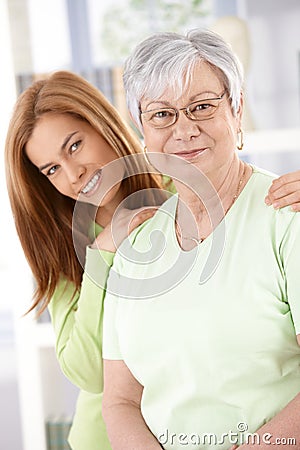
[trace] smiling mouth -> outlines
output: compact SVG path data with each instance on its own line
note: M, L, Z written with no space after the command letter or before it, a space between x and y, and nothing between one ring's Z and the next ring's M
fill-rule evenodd
M82 188L81 193L86 194L91 193L95 188L99 181L101 177L102 170L100 170L96 172L96 173L83 189Z
M206 150L206 148L203 148L199 149L188 151L177 152L175 155L180 157L188 159L192 159L196 157L202 153Z

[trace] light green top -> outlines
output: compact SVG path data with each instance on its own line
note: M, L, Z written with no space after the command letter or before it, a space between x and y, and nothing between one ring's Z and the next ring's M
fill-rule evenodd
M103 346L103 357L107 359L122 359L143 387L142 412L149 427L166 449L229 449L234 442L228 440L226 433L238 433L237 438L242 442L241 423L248 427L248 432L254 432L269 420L300 392L300 351L295 335L300 333L300 251L300 216L286 208L276 211L264 204L264 197L274 176L254 167L254 172L246 186L223 220L209 237L193 251L183 252L178 245L174 225L174 216L178 199L175 195L163 205L153 218L144 224L130 236L135 252L124 244L117 253L108 280L104 317ZM219 247L223 242L222 255L215 247L216 241ZM160 239L157 229L164 235L165 243ZM152 233L152 246L147 238Z
M111 450L101 412L103 383L102 364L102 335L103 301L106 291L100 287L105 285L105 281L114 257L114 253L88 248L86 254L86 264L80 294L78 291L73 298L74 286L62 279L49 305L50 314L56 337L56 352L61 369L70 380L81 389L78 397L76 409L70 434L69 441L73 450Z

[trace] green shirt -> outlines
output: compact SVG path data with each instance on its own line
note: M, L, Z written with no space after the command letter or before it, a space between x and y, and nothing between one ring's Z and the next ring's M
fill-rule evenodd
M88 248L86 254L86 263L80 293L78 291L73 297L74 285L62 279L49 305L49 309L56 337L56 352L61 369L70 380L81 389L78 399L76 409L70 434L69 441L73 450L111 450L101 412L103 384L102 365L102 334L103 302L106 291L101 287L107 276L114 257L114 253Z
M295 338L300 332L300 276L300 216L287 208L276 210L265 205L264 198L273 177L265 171L254 168L254 172L237 200L213 233L193 251L183 252L177 242L174 224L177 195L168 200L153 218L134 231L130 238L135 254L123 243L116 255L108 280L104 317L103 358L124 360L131 372L144 387L141 406L143 415L150 429L166 449L229 449L234 442L228 440L228 433L238 433L239 443L243 438L239 423L245 424L249 432L254 432L275 415L300 392L300 349ZM226 231L222 252L212 254L213 236L222 229ZM206 279L200 283L207 261L214 262ZM163 234L165 241L160 240L157 229ZM145 264L145 255L150 258Z

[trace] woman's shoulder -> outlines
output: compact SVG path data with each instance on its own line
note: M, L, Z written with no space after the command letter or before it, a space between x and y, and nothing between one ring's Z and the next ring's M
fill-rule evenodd
M271 181L279 177L279 175L266 169L264 169L252 164L248 164L251 166L253 172L252 176L255 177L253 178L262 184L268 184L268 186L269 188Z
M278 241L282 241L287 236L291 233L295 235L300 235L300 214L292 210L290 206L288 206L278 209L274 209L273 206L267 206L264 202L264 194L267 194L268 190L273 179L277 178L279 175L273 173L267 170L252 165L253 169L253 194L257 200L262 206L260 210L261 214L265 211L266 220L268 220L275 236Z
M260 197L264 203L264 197L260 195L263 190L267 193L273 180L279 177L279 175L272 172L268 170L258 167L254 165L251 165L253 171L252 175L253 179L252 187L255 193L259 192L259 199ZM280 209L276 210L271 206L267 208L272 211L279 216L286 215L290 216L291 218L297 215L289 206L284 207ZM298 213L299 218L300 220L300 216Z
M178 198L178 194L170 194L169 198L158 208L154 216L147 220L132 231L128 237L124 240L117 250L114 262L114 268L122 268L124 264L127 266L132 257L137 254L141 255L150 251L153 244L158 245L161 243L161 238L165 239L169 233L172 233L173 227L171 226L175 219Z
M153 217L147 220L133 231L129 236L129 241L133 244L138 238L142 240L149 235L152 231L159 229L162 230L169 226L175 219L178 200L178 195L176 194L169 193L169 197L157 210Z

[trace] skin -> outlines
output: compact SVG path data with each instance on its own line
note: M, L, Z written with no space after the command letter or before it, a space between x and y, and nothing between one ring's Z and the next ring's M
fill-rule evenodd
M39 119L26 146L26 152L29 159L53 185L60 193L70 198L99 206L97 192L106 179L111 177L109 164L119 158L100 134L96 132L92 126L68 114L62 114L46 113ZM93 246L105 250L114 252L119 243L113 238L110 224L115 210L124 197L121 187L121 183L116 183L102 199L96 215L96 222L105 228L94 242ZM121 231L116 233L120 242L137 226L155 213L155 210L141 208L134 211L123 210L114 225ZM90 192L85 193L81 192L91 181L96 173L100 173L100 178ZM122 180L122 164L116 169L120 171L118 175Z
M267 196L265 200L267 205L271 206L272 205L275 209L279 209L286 206L291 205L292 210L296 211L300 211L300 170L293 172L283 175L272 182L272 184L270 188Z
M144 138L149 152L158 152L169 155L175 155L191 163L205 174L219 194L225 211L229 210L244 170L243 187L251 175L251 169L240 161L234 151L236 146L237 132L240 127L243 108L243 98L241 94L241 103L238 113L234 117L229 103L227 94L224 95L213 118L202 121L192 121L181 111L176 123L172 126L161 129L154 129L148 122L143 122ZM162 98L154 101L147 98L142 99L141 104L142 111L169 106L179 109L187 106L193 101L216 97L224 92L224 86L222 81L215 71L205 61L196 65L193 76L189 84L189 88L180 96L171 89L167 89ZM182 184L174 180L178 193L193 214L198 227L198 238L205 238L212 232L211 221L204 206L199 202L199 198ZM177 218L182 235L190 235L188 224L181 209L179 208Z
M42 172L61 193L77 200L81 188L86 186L97 170L115 160L117 157L106 141L87 124L68 115L49 113L40 118L28 143L26 149L29 159L39 168L44 167ZM193 149L194 145L184 143L189 135L195 140L200 141L200 133L197 124L188 119L181 113L176 125L175 134L169 135L170 128L156 132L144 124L146 142L149 150L155 149L157 142L157 135L167 140L164 150L167 153L172 153L173 140L175 144L181 142L176 149L177 156L184 150ZM300 170L283 176L273 181L266 199L267 204L277 208L293 203L291 207L296 211L300 210ZM110 227L111 218L116 207L123 198L120 185L116 185L104 198L95 220L104 227L104 230L93 244L99 248L115 252L118 243L112 239ZM152 216L154 212L148 209L141 209L134 212L123 211L120 219L120 230L125 230L129 223L129 232L143 221ZM186 99L177 104L164 99L162 103L152 102L154 107L170 105L180 107L185 106L192 100L203 98L203 89L201 89L201 96L195 98L187 93ZM237 117L227 130L233 142L234 129L240 122L241 109ZM80 200L99 205L97 196L80 194ZM213 86L208 86L208 90L214 90L216 95L220 94L223 88L221 82L214 77L215 82ZM209 145L213 141L209 135L210 125L209 120L205 125L202 135L206 135L205 144ZM62 152L61 147L69 135L73 135L67 146ZM143 104L146 109L151 106L151 101L145 99ZM186 133L186 137L180 138L181 132ZM119 241L125 237L121 232ZM223 120L231 119L230 114L228 118L224 116ZM186 154L185 159L193 161ZM209 228L202 236L209 234ZM223 104L219 109L223 110ZM224 172L226 176L226 166Z
M40 118L26 147L27 154L29 158L49 180L59 192L77 201L79 194L81 202L95 203L94 189L86 194L81 193L97 172L107 164L117 159L117 155L106 142L89 124L69 115L49 113ZM108 215L111 208L122 199L119 183L106 196L99 209L103 211L103 215ZM100 177L96 187L102 182Z
M217 183L216 178L220 173L227 170L232 160L236 139L236 133L241 121L242 105L236 117L234 117L228 105L226 94L220 102L214 118L203 121L192 121L181 111L177 122L172 126L161 129L152 128L147 122L143 122L144 138L149 152L153 151L169 154L174 154L191 162L202 170L213 182ZM194 75L190 82L188 90L181 95L178 100L173 101L177 96L170 87L160 99L153 101L147 98L142 99L141 104L142 112L156 108L173 107L179 109L185 107L193 101L219 96L224 90L223 83L217 76L215 71L207 64L203 62L198 64L195 69Z
M241 172L245 173L241 190L245 185L252 173L250 168L244 165L235 155L236 136L241 123L242 111L242 96L240 109L234 117L227 97L221 103L213 119L200 122L191 121L181 112L176 123L166 129L154 129L148 123L143 123L144 136L148 150L168 154L174 154L189 161L203 171L218 191L225 211L232 203L232 196L240 179ZM104 360L104 384L103 415L111 443L114 450L137 450L146 448L150 450L161 449L160 445L147 426L141 413L141 402L143 387L134 377L124 361ZM180 108L186 107L192 101L197 100L199 93L208 97L212 94L219 95L224 89L222 81L212 69L204 62L197 64L188 90L179 97L169 88L158 101L147 98L141 99L141 110L143 111L166 106ZM257 432L261 434L268 432L277 437L294 436L299 444L296 448L300 448L299 411L300 393L278 414ZM198 236L206 236L212 231L205 216L205 212L198 198L183 186L175 181L179 195L190 208L193 213L198 225ZM245 449L261 449L267 447L262 445L244 446ZM182 219L181 224L183 231L188 230L188 225ZM283 445L277 445L276 448L287 448Z

